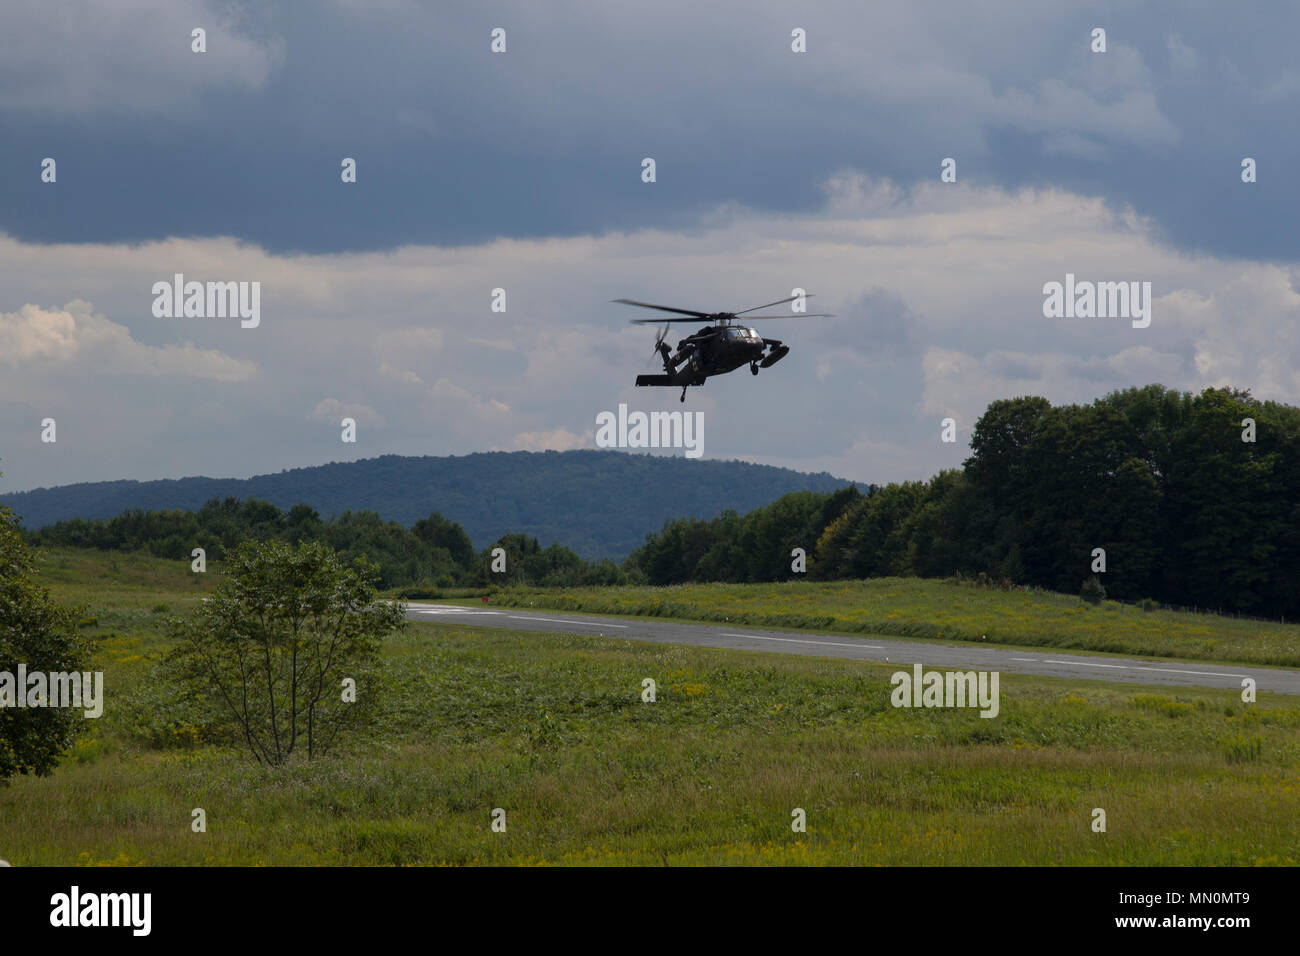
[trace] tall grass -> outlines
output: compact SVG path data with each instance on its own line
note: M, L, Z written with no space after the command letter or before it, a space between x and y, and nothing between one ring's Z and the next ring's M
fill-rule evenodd
M46 576L58 596L87 598L99 665L106 670L106 710L48 778L18 778L0 789L0 856L18 865L425 864L1296 865L1300 860L1300 707L1290 698L1265 694L1251 706L1229 691L1156 689L1003 674L1000 715L986 720L974 710L894 709L889 702L890 665L419 623L384 646L384 686L374 724L334 757L273 770L205 740L200 726L156 675L155 664L167 647L163 622L196 601L188 569L119 555L117 568L72 553ZM605 592L617 606L774 615L787 596L793 613L853 623L930 616L970 630L978 618L1039 614L1050 628L1085 619L1051 597L954 592L927 582ZM790 830L793 809L807 811L807 833ZM506 809L506 833L491 831L491 811ZM193 833L191 811L205 809L207 833ZM1092 812L1106 809L1107 833L1092 832ZM642 680L658 684L655 703L641 702ZM1178 631L1180 640L1224 639Z

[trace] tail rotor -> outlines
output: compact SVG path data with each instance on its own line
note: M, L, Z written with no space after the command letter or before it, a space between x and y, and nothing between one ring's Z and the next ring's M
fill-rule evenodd
M662 359L665 369L670 369L671 349L666 345L665 340L670 328L669 324L665 323L656 338L651 358L657 353Z

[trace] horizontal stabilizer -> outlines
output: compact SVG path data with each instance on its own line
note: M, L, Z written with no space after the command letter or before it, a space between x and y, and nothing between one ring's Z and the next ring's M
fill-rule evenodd
M637 376L635 384L638 386L670 386L674 384L670 376L665 374L643 374Z

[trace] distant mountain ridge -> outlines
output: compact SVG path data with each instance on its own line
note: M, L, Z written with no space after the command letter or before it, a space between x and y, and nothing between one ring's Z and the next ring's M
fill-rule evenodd
M712 518L728 508L744 513L794 490L831 491L853 483L824 473L810 474L767 465L594 450L562 452L494 452L445 457L392 455L352 462L336 462L243 479L194 477L141 482L130 480L85 483L0 495L0 502L13 508L25 528L36 529L67 518L109 518L131 508L195 510L213 497L261 498L285 509L304 501L326 518L347 510L369 510L407 526L435 511L461 524L479 548L507 533L521 532L538 538L543 547L556 540L589 559L625 556L672 517Z

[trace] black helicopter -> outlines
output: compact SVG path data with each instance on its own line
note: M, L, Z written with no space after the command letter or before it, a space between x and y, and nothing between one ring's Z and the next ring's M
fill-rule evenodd
M655 350L663 359L664 374L637 375L635 386L678 386L682 387L681 402L685 401L687 387L703 385L709 376L724 374L748 363L752 374L757 375L760 368L768 368L789 353L790 348L778 340L761 337L756 330L735 322L745 315L744 322L755 319L831 317L827 314L794 313L786 315L746 315L752 312L810 296L793 296L738 312L708 313L662 306L628 299L617 299L613 302L678 314L682 317L630 320L639 324L665 323L655 342ZM679 341L675 352L667 346L668 323L701 321L711 323Z

